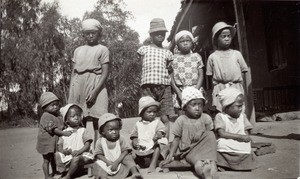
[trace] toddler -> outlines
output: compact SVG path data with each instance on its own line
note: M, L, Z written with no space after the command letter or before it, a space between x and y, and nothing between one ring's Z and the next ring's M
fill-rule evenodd
M58 140L58 136L70 136L72 132L68 131L61 131L64 127L63 121L59 117L59 100L57 96L51 92L44 92L40 98L39 103L43 111L44 111L41 117L40 121L38 134L37 139L37 144L36 148L38 153L42 154L43 158L43 162L42 166L45 178L50 179L53 177L56 172L56 167L54 158L54 154L56 151L56 145ZM49 164L51 164L52 172L51 176L49 173Z
M131 153L131 147L129 143L120 135L120 131L122 127L122 123L121 119L114 115L110 113L106 113L99 118L99 128L100 138L97 140L94 153L96 159L99 159L95 163L93 167L93 175L97 178L105 179L109 178L120 179L125 179L130 171L133 179L137 179L144 178L140 174L132 157Z
M66 179L70 179L79 168L86 164L93 162L93 157L91 153L89 153L90 147L93 140L92 137L82 125L83 111L81 107L75 104L69 104L62 108L61 107L61 112L63 119L66 123L68 127L63 131L68 131L72 133L70 136L63 136L59 138L58 145L58 151L56 154L56 161L58 169L61 173L67 171L66 175L62 178Z
M178 117L174 124L172 131L175 137L171 145L170 152L166 159L161 163L162 167L167 167L167 164L171 163L173 159L178 160L182 160L183 162L187 162L193 166L196 173L198 177L203 178L212 178L216 171L216 139L214 133L210 130L213 130L213 123L211 117L203 112L203 108L205 103L205 99L201 91L193 87L186 87L182 93L182 107L185 112L185 114Z
M234 88L230 87L220 91L218 96L220 100L222 107L222 112L218 113L215 117L214 123L217 136L217 164L221 169L242 170L249 170L253 169L254 163L254 157L251 151L251 139L249 136L249 130L253 128L246 116L242 111L244 101L242 92Z
M229 25L224 22L217 22L212 29L212 40L213 44L218 49L209 56L207 63L206 75L208 75L210 79L212 75L212 81L214 86L212 94L212 102L213 106L215 106L218 111L221 111L221 106L217 96L218 93L225 88L230 86L239 89L244 95L243 82L243 77L242 73L246 73L248 70L247 64L246 64L242 55L239 51L231 49L230 48L231 43L234 36L236 32L236 29L230 25Z
M156 101L150 96L144 96L139 101L139 115L142 119L136 123L132 132L131 136L132 144L134 152L137 156L136 161L140 166L146 166L146 158L151 156L151 161L149 166L148 173L154 172L156 168L160 154L164 159L166 156L168 140L165 136L165 127L163 123L156 117L159 109L160 103Z

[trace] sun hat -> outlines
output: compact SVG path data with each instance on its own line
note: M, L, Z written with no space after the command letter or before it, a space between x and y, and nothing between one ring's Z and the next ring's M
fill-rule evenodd
M50 92L44 92L41 96L39 102L39 103L42 108L54 101L59 100L58 98L54 93Z
M182 94L182 107L183 109L185 105L190 101L194 99L198 99L199 98L204 100L204 101L206 100L203 95L202 92L194 87L187 87L183 89Z
M160 103L154 100L152 97L148 96L143 96L145 97L141 97L139 101L139 117L145 109L151 106L155 106L159 107L160 105Z
M63 121L66 121L66 118L65 120L68 110L69 112L70 107L75 106L77 106L83 111L83 110L79 105L75 104L67 104L67 105L61 108L60 111L62 118L63 116ZM82 119L83 117L83 113L82 114Z
M98 20L94 19L87 19L83 21L82 24L82 29L83 31L92 30L102 30L102 28L101 24Z
M236 28L233 27L233 26L226 24L228 23L222 22L218 22L213 26L212 31L212 41L214 45L215 41L215 35L220 31L224 29L229 29L231 34L232 38L235 36L236 32Z
M122 119L117 116L111 113L106 113L101 116L100 117L98 121L98 127L100 130L101 126L102 126L107 122L117 119L121 120Z
M192 33L186 30L183 30L179 32L175 35L175 41L176 45L178 41L182 36L186 35L190 37L192 41L194 41L194 37L193 37Z
M151 33L159 31L163 31L167 32L168 30L166 28L164 20L160 18L155 18L151 20L150 24L150 28L148 32Z
M237 89L232 87L227 87L229 88L226 88L220 91L218 95L217 95L220 101L222 107L222 111L228 106L235 102L236 98L241 94L243 93L241 91Z

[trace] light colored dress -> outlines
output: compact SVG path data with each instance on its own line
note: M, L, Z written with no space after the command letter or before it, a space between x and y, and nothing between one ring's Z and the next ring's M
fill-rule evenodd
M214 88L212 94L212 106L216 106L217 110L222 111L222 108L218 98L217 95L220 91L230 86L238 89L244 94L242 73L246 72L248 71L248 67L242 55L239 51L231 49L224 51L217 50L208 57L206 73L206 75L212 75L212 77Z
M74 103L79 105L83 108L84 116L90 116L95 118L99 118L102 114L107 113L108 109L108 98L107 91L105 86L103 87L98 95L95 103L92 107L88 108L86 104L86 98L88 95L95 87L99 82L102 72L101 66L104 64L109 63L109 50L104 45L98 44L100 45L92 46L86 45L78 47L74 52L74 56L73 60L74 64L73 71L73 75L71 79L68 103Z

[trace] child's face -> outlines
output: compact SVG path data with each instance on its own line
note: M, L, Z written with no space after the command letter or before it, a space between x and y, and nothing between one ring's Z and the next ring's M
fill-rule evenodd
M191 50L193 45L192 39L187 35L182 36L178 41L177 44L179 50L182 54L186 54L190 53Z
M84 37L88 45L97 45L98 43L99 37L100 39L100 35L99 31L95 30L86 30L88 31L84 31L83 34Z
M156 119L154 118L157 116L157 112L158 110L157 106L151 106L149 107L143 112L142 116L142 120L146 121L150 121L150 122Z
M218 37L218 48L223 49L228 49L232 41L232 38L231 33L229 29L224 29L220 34Z
M48 104L44 109L44 111L46 111L50 113L55 115L59 114L59 101L57 100L55 101L54 101Z
M197 118L201 117L203 110L204 104L204 100L200 98L196 98L198 99L194 99L190 101L189 101L185 107L185 114L190 118L195 119L199 119Z
M81 125L82 121L82 110L76 106L77 107L72 106L68 111L67 115L66 116L67 122L70 127L77 127Z
M242 94L240 95L236 98L236 99L234 103L227 107L226 106L225 113L234 118L238 118L240 115L243 109L244 102L244 98Z
M164 41L166 32L164 31L156 31L158 32L154 32L150 34L150 35L152 39L153 44L157 45L158 46L162 46L162 42Z
M119 139L120 135L120 124L118 120L113 120L108 122L107 122L104 127L102 132L100 133L109 141L117 141Z

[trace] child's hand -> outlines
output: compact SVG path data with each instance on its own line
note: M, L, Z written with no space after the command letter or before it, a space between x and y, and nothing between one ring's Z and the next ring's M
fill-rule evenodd
M241 137L237 140L240 142L250 142L251 140L251 138L247 135L241 135Z
M106 161L106 166L110 166L114 163L110 161Z
M139 149L138 140L137 138L136 138L132 140L132 145L135 150L138 150Z
M118 162L114 162L111 166L111 171L116 171L118 168L119 163Z
M171 158L169 154L166 159L163 161L162 161L160 165L163 166L169 163L171 163L172 159L172 156Z
M64 149L62 153L65 155L71 155L72 153L72 151L69 147L68 149Z
M80 155L79 151L75 150L73 151L72 152L72 156L75 157Z
M63 134L63 136L70 136L72 133L72 131L64 131Z

